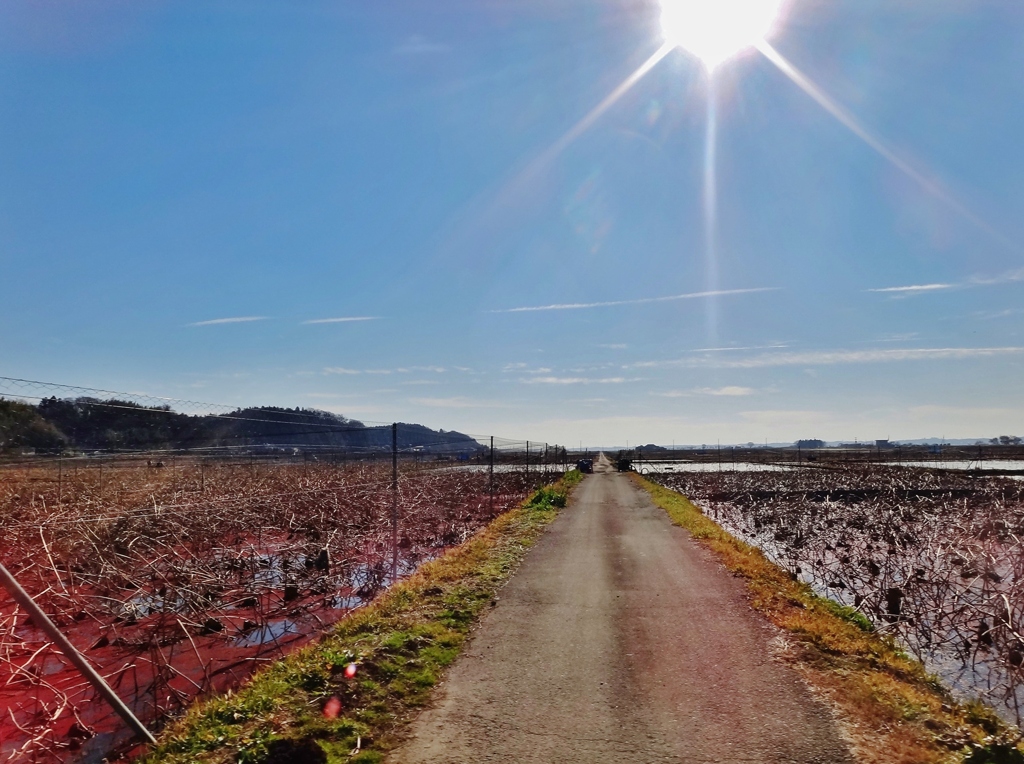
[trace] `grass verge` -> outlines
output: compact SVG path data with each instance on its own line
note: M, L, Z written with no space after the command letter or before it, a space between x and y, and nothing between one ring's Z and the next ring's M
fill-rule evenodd
M157 746L142 760L147 764L225 763L256 764L282 762L378 762L398 741L404 722L425 702L444 671L456 658L472 627L544 529L553 520L582 476L574 470L553 486L540 489L519 508L503 514L463 544L431 562L334 627L319 643L306 647L257 674L237 692L200 702L161 735ZM355 664L355 675L347 677L346 668Z
M936 678L927 673L921 663L905 654L891 638L873 633L871 623L858 612L816 595L808 585L793 580L787 572L770 562L760 550L735 538L681 495L636 475L632 476L668 514L674 523L686 529L698 542L715 553L726 568L746 581L752 606L788 635L791 647L789 660L806 676L812 686L832 701L858 760L869 764L1024 764L1024 754L1018 746L1019 732L1005 724L983 703L958 704Z

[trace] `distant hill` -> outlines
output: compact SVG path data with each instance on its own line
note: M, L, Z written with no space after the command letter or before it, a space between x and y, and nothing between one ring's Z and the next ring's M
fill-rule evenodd
M367 426L361 422L339 415L314 409L262 407L240 409L225 415L188 415L175 412L169 408L146 408L129 401L81 397L74 399L46 398L36 405L0 399L0 450L127 450L238 447L259 451L343 449L361 451L391 451L392 436L391 426ZM398 428L398 447L403 450L413 449L435 454L472 453L482 452L485 448L469 436L453 431L433 430L422 425L399 423Z

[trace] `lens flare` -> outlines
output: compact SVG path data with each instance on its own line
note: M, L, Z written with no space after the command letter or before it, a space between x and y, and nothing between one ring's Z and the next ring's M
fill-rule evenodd
M754 46L771 32L780 15L782 0L662 0L661 28L666 41L683 48L699 58L710 71L738 53Z
M709 78L707 100L704 170L704 190L703 195L705 235L705 288L709 294L714 295L718 290L717 215L718 196L716 167L717 161L717 115L716 92L713 78ZM710 346L717 344L718 330L718 308L716 298L712 295L707 302L707 338Z
M919 170L879 138L871 133L849 112L844 109L808 77L766 41L762 40L756 44L757 49L808 95L844 126L895 167L917 183L927 192L943 202L1009 250L1020 253L1020 246L971 209L936 179Z

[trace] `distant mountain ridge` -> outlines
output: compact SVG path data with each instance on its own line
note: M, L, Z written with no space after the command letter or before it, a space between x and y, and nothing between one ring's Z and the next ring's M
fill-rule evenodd
M265 407L244 408L222 415L188 415L175 412L168 407L148 408L130 401L91 398L59 399L54 397L43 399L35 405L0 398L0 451L25 450L132 450L242 447L252 450L309 450L340 449L364 452L390 451L392 444L392 426L368 426L357 420L316 409ZM398 448L403 451L414 450L437 454L478 453L485 448L470 436L454 431L434 430L419 424L399 423L397 429Z

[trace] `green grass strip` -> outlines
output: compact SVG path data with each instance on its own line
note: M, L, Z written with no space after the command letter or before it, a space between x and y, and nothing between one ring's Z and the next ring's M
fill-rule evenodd
M319 643L305 647L257 674L237 692L201 701L160 735L158 744L142 761L180 764L235 762L256 764L273 761L379 762L398 741L405 723L427 700L446 668L454 661L473 626L557 512L582 476L574 470L553 486L540 489L519 508L503 514L463 544L423 566L418 571L336 625ZM340 708L336 718L327 718L323 711L328 704ZM343 670L351 663L357 664L356 676L347 679Z
M815 594L807 584L796 581L755 547L735 538L682 495L636 475L632 476L676 524L686 529L698 542L715 553L727 569L747 581L750 605L787 633L794 650L791 660L806 678L837 707L858 761L874 764L1024 764L1024 755L1018 747L1019 732L1002 722L990 708L979 702L958 704L936 678L928 674L921 663L907 655L891 638L874 633L871 623L861 613Z

